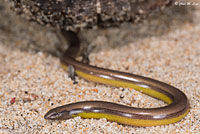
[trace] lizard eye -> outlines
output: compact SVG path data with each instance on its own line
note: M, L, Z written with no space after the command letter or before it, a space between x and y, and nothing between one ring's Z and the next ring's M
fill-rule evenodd
M54 111L50 111L45 114L44 118L50 120L63 120L69 118L69 112L65 110L60 112Z

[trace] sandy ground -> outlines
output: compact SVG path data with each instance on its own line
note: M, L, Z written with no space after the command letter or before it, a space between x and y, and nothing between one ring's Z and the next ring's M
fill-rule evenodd
M78 84L74 85L72 81L68 78L68 75L62 68L59 61L59 55L64 51L65 45L61 44L55 33L55 30L37 25L24 20L10 11L4 1L0 0L0 83L0 133L72 133L113 133L134 134L132 133L150 134L155 133L170 134L199 133L200 129L199 125L200 121L200 56L200 3L196 0L197 6L174 6L163 12L155 15L146 20L141 24L124 24L118 28L114 28L97 30L90 30L84 31L80 34L83 44L94 43L96 46L95 50L90 56L91 64L101 67L147 76L170 84L178 88L184 92L189 99L191 109L188 115L178 123L168 125L152 127L137 127L118 124L114 122L110 122L105 119L82 119L78 117L64 121L48 121L43 118L44 114L50 109L65 104L85 100L104 100L137 107L156 107L166 105L162 102L130 89L117 88L86 81L82 79L77 78Z

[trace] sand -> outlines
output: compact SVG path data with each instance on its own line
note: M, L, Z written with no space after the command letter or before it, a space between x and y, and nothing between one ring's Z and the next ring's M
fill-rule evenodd
M55 30L47 27L40 26L34 23L31 23L14 14L3 0L0 0L0 65L0 133L10 133L14 134L23 133L74 133L78 134L83 133L111 133L116 134L120 133L125 134L150 134L154 133L171 134L178 134L191 133L196 134L200 132L200 67L200 3L196 1L198 5L194 6L174 6L163 12L155 15L146 20L141 24L124 24L118 28L86 30L79 34L83 42L83 46L93 42L97 48L90 55L91 65L132 73L150 77L170 84L182 90L187 96L190 102L190 111L188 115L178 123L167 125L151 127L138 127L123 125L114 122L110 122L105 119L82 119L79 117L63 121L48 121L43 118L44 114L50 109L55 107L73 102L88 100L101 100L113 102L136 107L157 107L166 105L162 102L130 89L117 88L105 85L93 83L77 77L78 84L74 84L60 65L59 58L60 54L64 51L65 45L61 43L55 33Z

